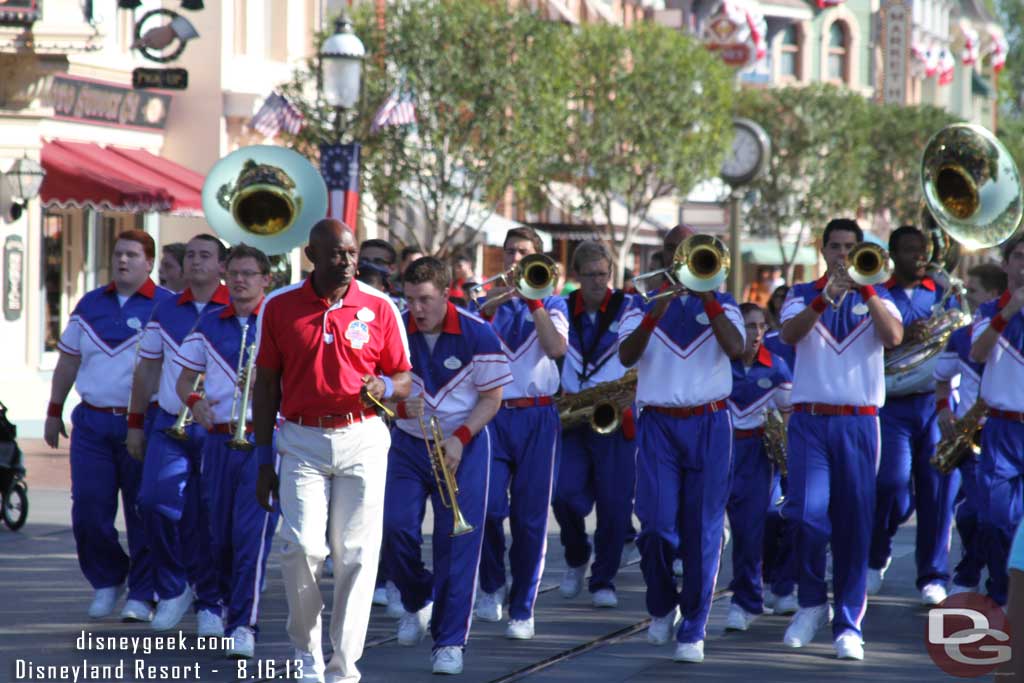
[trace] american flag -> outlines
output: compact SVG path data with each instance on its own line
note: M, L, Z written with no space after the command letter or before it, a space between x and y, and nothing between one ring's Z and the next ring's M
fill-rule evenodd
M324 144L320 146L320 155L321 173L328 190L328 217L343 221L350 229L355 230L357 221L359 201L360 147L357 142L349 144Z
M285 97L275 91L265 99L260 109L253 117L250 122L250 127L267 137L274 137L282 130L292 135L297 135L304 126L304 116Z
M411 92L403 91L403 83L400 83L378 110L372 120L370 132L375 133L384 128L391 126L411 125L416 123L415 106Z

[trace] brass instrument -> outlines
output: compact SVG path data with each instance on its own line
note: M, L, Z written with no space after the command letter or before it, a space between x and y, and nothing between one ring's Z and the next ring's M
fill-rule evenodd
M283 147L258 145L241 148L219 160L207 176L202 189L203 212L208 223L219 236L233 246L244 242L270 255L286 253L306 240L308 228L327 214L327 190L320 172L301 154Z
M246 438L246 419L255 366L256 354L256 345L255 341L245 347L246 334L249 325L247 321L242 327L241 336L242 342L239 351L239 360L236 375L235 389L229 421L234 426L233 437L228 444L229 448L236 450L249 451L254 447Z
M453 514L453 529L450 535L456 537L470 533L474 530L473 526L467 523L458 504L457 497L459 491L455 476L448 468L445 462L443 445L444 437L440 426L440 422L436 416L431 416L429 433L422 416L418 416L419 423L430 460L433 472L439 491L439 496L444 507L451 509Z
M173 440L182 441L188 440L188 435L185 428L190 421L190 410L188 406L183 403L175 421L172 426L163 430L164 434ZM191 386L191 392L196 392L201 382L201 375L197 374Z
M544 254L531 254L526 256L507 270L471 287L467 293L468 299L475 300L479 298L487 286L496 283L500 286L519 293L521 297L531 300L541 300L553 294L558 281L559 266L552 258ZM512 296L512 292L506 292L492 301L503 302Z
M645 302L676 296L688 291L699 292L712 291L718 289L727 277L731 263L729 251L716 236L704 234L697 234L686 238L677 247L673 255L672 262L668 267L640 274L633 278L634 285ZM653 294L640 283L656 277L662 277L670 284L664 291Z
M954 438L940 441L932 458L929 463L943 474L949 474L969 457L977 457L980 453L980 438L982 422L988 411L988 406L979 398L965 414L954 425Z
M785 424L781 415L777 410L767 408L764 412L764 433L763 440L767 456L778 469L779 473L784 477L788 475L787 460L787 438Z
M571 429L587 423L596 434L612 434L621 427L623 411L633 403L636 391L637 369L632 368L617 380L602 383L575 394L559 397L556 401L563 430Z
M925 201L939 227L954 240L969 249L987 248L1001 244L1016 232L1024 212L1020 178L1016 164L1002 143L990 132L981 126L961 123L948 126L937 132L926 145L921 164L921 182Z
M886 281L891 275L893 267L887 250L877 244L865 241L859 243L853 247L847 256L845 271L853 282L860 286L874 285ZM834 309L838 309L850 290L846 290L840 295L839 299L831 303ZM835 274L829 280L825 289L827 301L828 285L832 284Z

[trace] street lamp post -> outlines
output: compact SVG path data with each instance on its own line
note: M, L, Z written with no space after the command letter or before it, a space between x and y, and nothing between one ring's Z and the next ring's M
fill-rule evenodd
M335 125L336 138L340 138L343 111L353 109L358 102L361 89L361 71L366 52L363 43L354 33L353 25L344 11L335 21L335 32L323 43L320 53L320 72L322 93L325 101L336 110Z
M17 160L5 174L0 174L0 180L6 180L11 194L15 200L9 208L9 220L14 221L19 219L28 202L38 196L46 173L44 168L36 161L26 156Z

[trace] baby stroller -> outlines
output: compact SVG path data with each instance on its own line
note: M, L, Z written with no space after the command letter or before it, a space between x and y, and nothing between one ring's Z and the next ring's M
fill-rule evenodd
M26 470L23 463L23 456L16 442L16 426L8 420L6 407L0 402L0 505L4 524L13 531L20 529L27 519L28 507L27 484L25 480Z

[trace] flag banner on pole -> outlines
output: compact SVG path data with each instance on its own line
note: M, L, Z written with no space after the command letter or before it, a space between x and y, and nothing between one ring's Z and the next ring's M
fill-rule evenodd
M416 124L416 117L414 100L411 92L405 90L403 78L376 113L371 123L370 133L374 134L383 129L392 126L412 125Z
M304 118L300 111L281 94L274 92L264 100L263 104L250 121L249 126L266 137L273 137L282 131L296 136L304 126Z
M361 146L357 143L349 144L324 144L320 146L321 162L321 172L328 190L328 216L344 222L349 228L355 231L358 215L359 195L360 154Z

